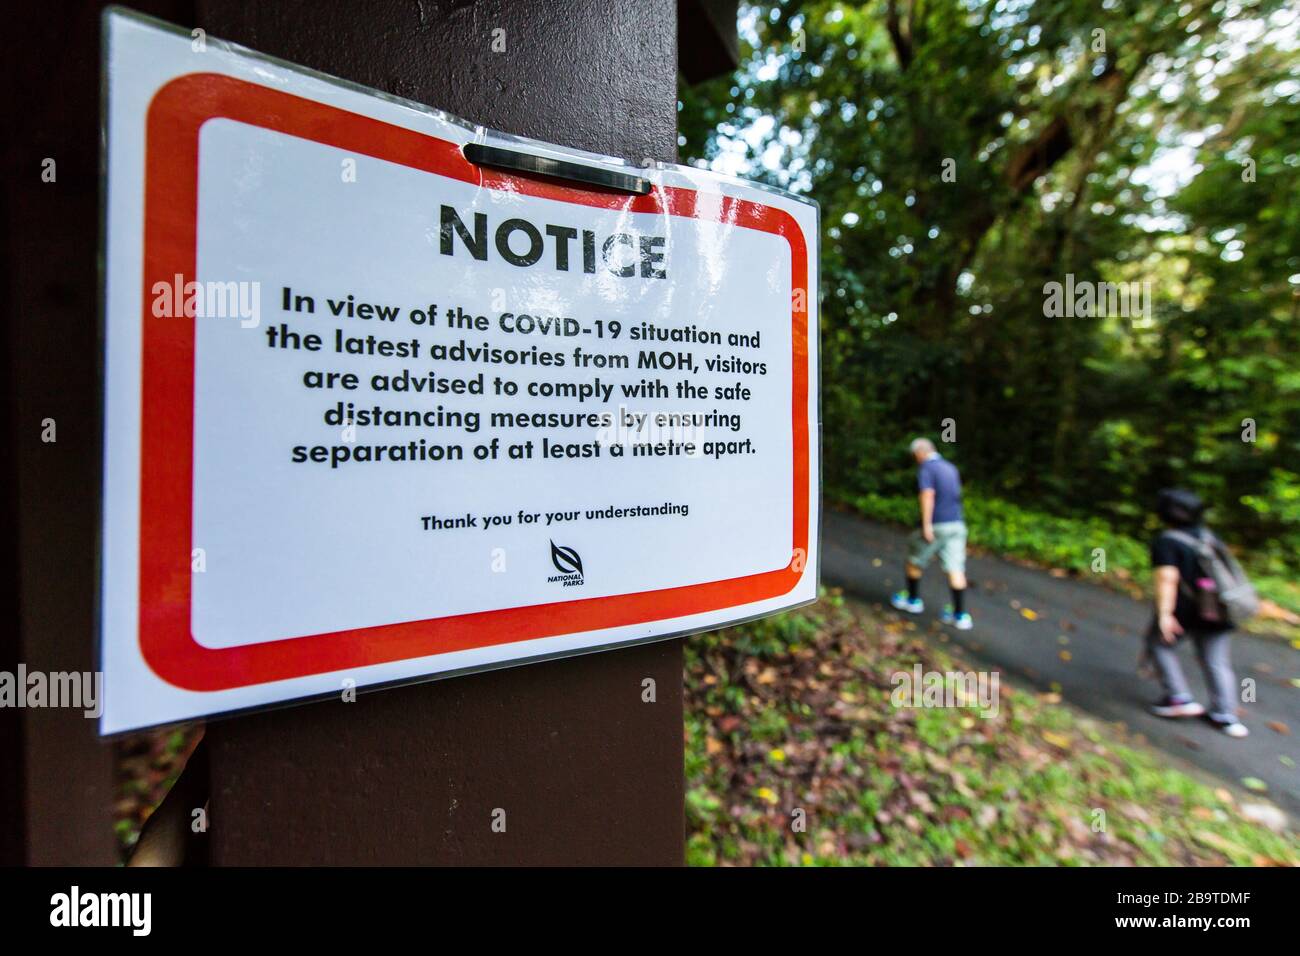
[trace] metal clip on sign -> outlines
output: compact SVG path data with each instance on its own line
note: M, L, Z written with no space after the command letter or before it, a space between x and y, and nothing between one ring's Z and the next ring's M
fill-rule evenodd
M554 177L638 195L645 195L651 193L652 185L648 179L628 173L499 147L476 143L463 145L463 153L468 160L477 165Z

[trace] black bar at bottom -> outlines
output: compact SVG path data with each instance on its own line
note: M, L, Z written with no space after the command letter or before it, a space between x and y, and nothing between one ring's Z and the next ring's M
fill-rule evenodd
M1122 938L1181 941L1189 931L1230 945L1255 930L1274 940L1294 926L1295 876L1278 869L992 869L660 870L505 869L251 868L171 870L38 868L15 873L0 901L0 920L12 937L22 940L47 933L66 936L74 927L57 925L75 896L84 916L87 896L148 893L149 937L170 942L267 942L286 937L302 947L318 941L333 949L351 937L361 940L457 928L498 932L503 921L540 938L560 931L575 934L617 914L634 918L657 900L656 927L677 934L670 924L698 918L684 900L707 898L715 909L741 914L732 930L739 939L783 925L806 939L807 925L863 922L874 944L932 939L946 949L955 941L986 940L1014 948L1039 947L1051 939ZM765 904L796 899L797 916L773 921L763 914ZM79 914L82 931L128 939L135 931L127 924L87 929ZM107 899L110 913L129 914L124 898ZM132 911L144 909L141 896Z

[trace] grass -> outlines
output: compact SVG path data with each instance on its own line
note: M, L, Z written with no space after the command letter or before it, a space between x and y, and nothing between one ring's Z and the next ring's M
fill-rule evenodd
M124 737L115 742L115 798L113 810L115 832L121 861L125 863L133 850L144 824L174 784L202 736L202 724L188 724Z
M919 663L927 671L968 671L958 660L924 642L912 621L894 620L832 594L810 608L687 641L687 783L688 861L694 865L1143 865L1300 865L1300 847L1293 833L1277 834L1244 818L1235 796L1168 766L1165 759L1115 727L1082 716L1051 695L1034 695L1001 685L997 715L983 718L976 707L894 707L895 676Z

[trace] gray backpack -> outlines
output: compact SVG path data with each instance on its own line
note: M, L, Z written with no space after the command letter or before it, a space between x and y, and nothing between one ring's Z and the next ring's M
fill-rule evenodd
M1201 574L1196 581L1180 581L1180 588L1196 603L1202 619L1236 625L1242 623L1257 613L1260 603L1257 593L1239 564L1221 541L1207 529L1202 528L1195 534L1180 530L1166 530L1165 534L1191 548L1197 556Z

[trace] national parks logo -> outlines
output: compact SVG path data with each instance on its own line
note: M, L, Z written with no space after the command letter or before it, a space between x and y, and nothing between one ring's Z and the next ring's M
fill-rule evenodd
M548 583L561 583L564 587L579 586L584 583L583 568L581 557L573 548L558 545L551 541L550 543L552 564L560 574L548 577Z

